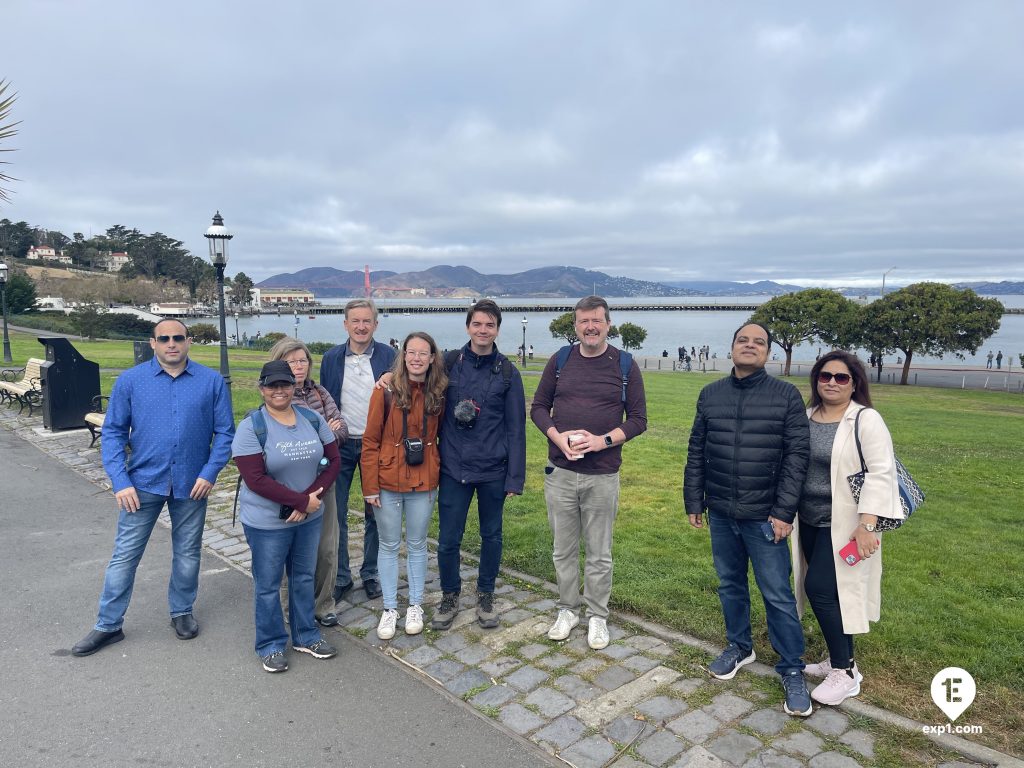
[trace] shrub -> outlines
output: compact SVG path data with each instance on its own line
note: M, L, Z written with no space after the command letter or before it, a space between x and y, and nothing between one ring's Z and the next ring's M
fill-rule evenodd
M316 342L309 342L307 346L311 353L317 355L323 355L335 345L329 342L318 341Z

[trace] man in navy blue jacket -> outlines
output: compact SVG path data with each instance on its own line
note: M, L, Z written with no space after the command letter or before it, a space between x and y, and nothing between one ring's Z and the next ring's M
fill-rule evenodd
M476 492L481 540L481 553L477 583L477 618L482 628L495 628L499 622L492 600L502 553L502 517L505 498L523 493L525 478L525 397L520 373L495 346L501 323L501 310L487 298L474 304L467 313L466 324L469 341L456 355L452 352L448 366L449 382L440 442L441 470L438 500L439 516L438 564L443 596L431 622L434 629L449 629L458 613L461 588L460 549L471 499Z
M373 336L378 324L376 307L370 299L356 299L346 303L344 326L349 335L347 341L332 348L323 356L320 372L320 383L334 398L349 429L349 437L341 447L341 470L335 485L339 526L338 567L334 592L335 601L340 600L353 586L348 548L348 499L355 470L359 467L370 396L377 379L392 367L396 352L389 345L374 341ZM363 560L360 570L362 585L369 600L381 596L377 567L379 539L372 506L364 503L364 526Z

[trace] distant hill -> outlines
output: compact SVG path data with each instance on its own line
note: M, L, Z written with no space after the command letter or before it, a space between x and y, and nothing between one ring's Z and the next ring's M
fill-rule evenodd
M425 289L428 297L470 298L480 296L553 297L579 297L594 293L610 297L635 297L646 296L665 297L701 295L697 292L656 282L636 280L575 267L561 266L546 267L513 274L483 274L464 266L438 265L422 271L399 273L384 271L370 272L374 296L406 296L416 289ZM306 288L319 297L346 297L363 295L363 273L357 270L345 271L327 267L318 267L273 276L259 283L257 287Z
M346 297L363 295L364 273L360 270L345 271L330 267L312 267L293 273L283 273L275 275L256 284L259 288L301 288L311 290L319 297ZM397 273L382 270L370 273L371 284L375 284L379 281Z
M751 283L728 281L685 281L667 282L668 285L692 291L692 295L725 296L764 295L778 295L802 290L801 286L777 283L765 280Z
M1002 281L1000 282L967 282L954 284L954 288L961 289L969 288L980 294L992 296L997 295L1017 295L1024 294L1024 282L1018 281Z

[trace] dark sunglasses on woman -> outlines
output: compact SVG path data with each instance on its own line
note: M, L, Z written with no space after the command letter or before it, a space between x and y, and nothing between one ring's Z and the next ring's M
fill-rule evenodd
M819 383L829 383L834 378L837 384L842 385L848 384L852 378L850 374L846 373L834 373L826 371L821 371L818 375L818 379Z

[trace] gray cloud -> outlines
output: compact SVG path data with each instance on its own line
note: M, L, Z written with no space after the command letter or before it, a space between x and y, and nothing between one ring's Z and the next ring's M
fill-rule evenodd
M15 0L5 7L5 70L20 96L15 113L23 122L12 157L17 195L0 215L64 231L100 232L115 223L171 234L204 255L203 231L218 208L235 234L231 266L258 278L308 265L403 270L460 262L493 273L561 262L646 279L763 279L822 284L878 284L882 271L897 266L889 280L1024 279L1022 51L1018 41L1024 13L1018 2L825 5L535 2L352 3L182 2L167 7L115 1L73 3Z

